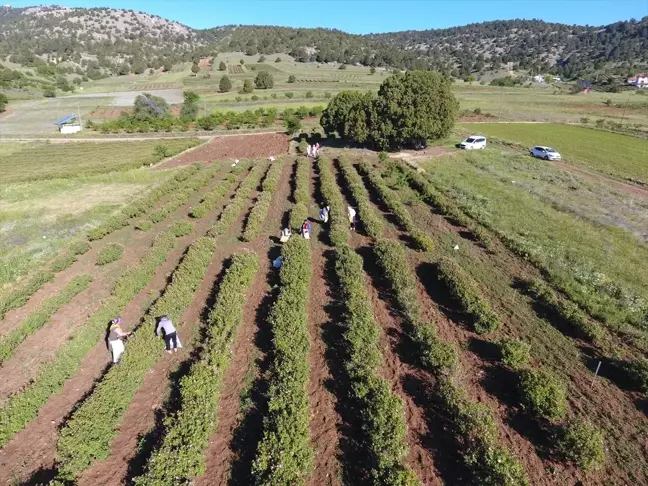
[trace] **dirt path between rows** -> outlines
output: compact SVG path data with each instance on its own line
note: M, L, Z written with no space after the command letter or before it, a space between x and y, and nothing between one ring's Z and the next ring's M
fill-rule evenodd
M273 243L276 234L280 233L284 213L289 209L290 180L293 164L285 163L266 221L264 233L253 242L251 247L259 257L261 265L253 286L249 293L244 311L244 320L237 333L232 352L232 358L225 377L218 412L218 424L207 449L205 474L196 479L195 486L222 485L239 481L243 484L251 484L249 465L256 451L256 439L261 432L262 404L258 403L264 390L254 392L250 389L263 380L259 364L267 361L268 339L267 315L274 300L274 293L269 285L276 280L277 271L269 264L278 254L280 247ZM241 409L242 394L247 396L245 410ZM258 409L253 408L255 400ZM254 430L250 430L250 425L254 425Z
M74 275L88 274L93 275L94 279L89 288L75 297L70 304L65 305L55 313L47 324L31 335L18 347L14 356L2 364L0 369L6 378L0 382L0 402L6 400L10 395L19 391L35 377L41 365L54 358L57 350L101 305L108 296L114 283L126 269L137 264L142 255L146 253L157 235L165 232L176 219L181 219L187 216L188 212L202 197L204 193L222 180L218 176L205 187L191 196L188 202L155 227L154 231L145 232L137 231L130 226L123 231L117 231L103 239L94 243L92 249L84 255L69 269L62 272L56 276L53 283L47 284L41 289L21 308L11 312L3 323L15 327L31 312L37 309L45 298L58 293ZM97 251L110 243L118 243L125 247L124 255L116 262L105 267L97 267L95 263Z
M328 231L328 227L317 221L314 225L313 240L317 242L312 250L312 265L313 273L311 281L308 311L309 319L309 331L311 343L310 354L310 367L309 398L311 413L310 425L312 444L315 450L315 456L313 473L307 484L314 486L330 486L339 484L340 466L337 458L341 454L338 433L341 426L341 417L335 412L338 406L331 382L334 378L329 367L330 350L325 343L325 336L330 325L328 310L332 304L332 296L326 268L328 261L323 254L331 248L323 243L324 236L320 234ZM318 216L317 208L323 205L316 188L316 175L311 166L310 191L312 204L309 209L309 217Z
M17 477L26 482L30 474L29 484L36 484L49 481L55 473L53 469L58 435L58 428L66 416L79 401L91 390L94 382L108 366L110 357L104 343L100 341L84 360L78 373L64 385L62 391L54 395L41 409L36 419L32 421L7 444L0 452L0 484L5 484ZM205 232L212 225L216 215L220 210L220 206L199 221L193 233L180 239L164 264L158 269L146 288L137 295L127 306L122 314L126 326L130 327L139 322L153 301L152 296L158 297L166 286L170 276L188 247L200 234ZM223 203L228 199L227 195Z
M148 373L142 386L136 393L119 426L120 433L111 444L111 454L106 460L97 462L78 479L78 485L115 485L128 483L132 478L142 473L151 451L150 447L142 451L138 451L138 442L141 437L150 438L150 446L154 445L162 427L165 399L169 393L178 394L177 384L181 377L188 372L192 361L196 357L190 355L195 345L199 344L199 339L191 341L190 336L198 336L212 304L225 260L242 247L237 240L242 231L244 223L255 196L255 194L238 217L225 234L221 237L206 274L193 297L191 305L186 309L181 319L180 333L184 338L184 347L182 352L170 356L164 355ZM213 224L212 218L204 218L210 224L203 229L202 234Z

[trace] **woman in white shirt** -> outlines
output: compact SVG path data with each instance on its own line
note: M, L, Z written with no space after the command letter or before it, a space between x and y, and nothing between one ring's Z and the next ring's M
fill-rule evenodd
M182 347L180 340L175 327L172 322L168 316L162 316L159 318L158 325L156 330L156 334L158 337L163 329L164 335L165 346L167 353L177 352L178 349Z

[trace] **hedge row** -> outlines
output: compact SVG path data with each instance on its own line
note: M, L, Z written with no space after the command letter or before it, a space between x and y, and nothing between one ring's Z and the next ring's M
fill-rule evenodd
M216 300L207 320L206 339L198 359L180 382L179 410L165 419L163 437L160 447L150 457L145 475L135 479L135 484L140 486L151 485L188 484L205 470L204 455L210 437L217 425L218 406L223 384L223 379L231 358L230 350L238 327L243 319L243 308L246 300L245 293L250 286L259 267L258 257L255 253L245 250L234 255L218 289Z
M0 363L6 360L12 356L15 349L20 344L30 335L39 329L48 322L52 315L62 306L69 303L73 298L87 288L92 280L92 277L88 275L81 275L73 278L58 294L47 299L41 304L39 308L22 321L18 327L0 338Z
M335 254L335 267L340 286L341 300L344 305L344 315L343 319L345 348L348 355L344 357L344 365L359 409L363 410L362 416L363 428L366 435L367 447L374 484L393 485L413 485L419 483L413 473L406 464L405 458L407 454L406 436L407 430L403 401L392 392L390 383L378 375L377 369L382 361L380 338L380 330L374 319L371 302L366 290L362 258L346 244L337 247Z
M119 259L122 255L124 250L123 246L116 244L110 244L100 250L97 255L96 264L102 266L115 261Z
M603 344L605 340L606 336L605 330L600 326L590 321L585 313L578 306L569 300L560 298L545 284L537 279L532 281L526 282L525 289L531 296L535 300L541 304L551 312L556 314L573 329L576 335L580 338L598 345Z
M38 411L52 395L61 390L65 382L78 372L82 361L87 354L105 335L107 325L114 317L119 315L127 304L146 286L158 267L164 263L175 244L175 238L170 232L157 238L148 253L141 259L139 264L125 272L116 282L107 301L88 320L58 351L55 358L40 369L32 382L23 390L9 399L0 410L0 447L7 443L10 439L37 415Z
M483 334L492 332L498 329L500 324L497 315L493 312L488 303L481 295L481 292L477 285L455 260L448 257L443 257L436 263L437 275L439 281L443 284L450 294L453 299L460 305L463 311L470 319L474 329L479 334Z
M345 204L332 172L330 160L324 156L320 156L317 160L317 166L319 174L321 193L327 205L330 206L330 218L329 235L331 242L334 246L339 246L347 243L350 233Z
M172 213L187 203L190 196L195 192L199 190L210 182L216 175L220 171L220 167L216 165L203 169L196 175L185 181L177 191L173 193L167 202L159 208L149 214L150 221L155 224L162 222Z
M416 243L418 248L423 251L430 251L434 248L434 244L431 238L419 229L410 216L409 212L396 193L387 186L379 172L375 170L366 162L362 162L360 165L361 172L368 177L369 181L381 200L389 209L394 215L399 222L411 236Z
M282 170L285 164L285 160L281 159L271 164L262 186L262 191L258 196L257 200L252 208L248 217L247 222L241 238L248 243L257 237L267 217L269 211L273 196L280 178Z
M382 234L383 226L382 222L380 218L370 202L370 196L361 178L351 164L341 157L338 162L342 173L347 184L350 190L356 206L357 206L360 220L368 236L373 238L377 238Z
M291 485L304 484L312 469L314 454L310 439L308 389L310 368L309 363L309 353L310 347L307 311L310 281L312 275L310 242L302 238L292 238L282 246L281 254L283 265L280 271L280 292L269 318L273 332L273 361L269 380L268 401L268 413L263 422L264 433L253 464L253 476L257 485Z
M308 217L309 213L310 195L310 174L311 162L309 158L301 157L296 160L296 171L294 196L295 204L292 209L290 215L290 220L289 224L293 231L298 231L303 223Z
M222 181L213 189L205 195L198 205L189 212L190 217L198 219L203 217L213 209L216 205L231 189L236 181L239 174L248 169L250 163L242 162L232 169L226 177L224 181Z
M208 232L209 236L214 237L222 235L238 217L251 195L253 191L259 184L263 176L264 171L267 166L267 164L255 164L237 189L234 197L223 210L218 220Z
M157 316L167 315L179 326L181 316L189 305L209 266L216 244L214 240L209 238L200 238L193 243L173 274L172 279L162 295L149 310L142 323L128 340L126 352L123 356L119 365L111 367L96 385L91 393L76 410L61 430L57 446L58 474L57 479L63 481L71 481L95 461L108 457L111 443L117 433L118 424L148 372L162 356L162 343L154 332Z
M201 170L201 166L197 164L193 164L177 173L174 177L170 179L151 191L144 197L123 208L120 213L110 218L101 225L87 233L90 241L101 239L115 231L129 224L129 220L143 215L149 212L157 203L161 199L166 195L178 190L182 183L195 173Z
M450 376L440 376L435 391L435 396L448 412L449 426L454 434L457 445L462 452L464 461L474 476L475 484L506 486L521 486L529 484L528 479L520 462L504 447L498 444L498 428L487 406L481 403L472 402L461 387L455 383L454 378Z
M48 270L41 271L36 274L22 287L11 292L4 298L0 302L0 319L4 318L5 314L11 310L21 307L45 284L53 280L55 274L69 267L76 262L79 256L85 254L90 248L86 242L74 242L70 246L67 252L53 260Z
M437 336L434 324L421 324L420 314L421 315L415 275L407 261L404 246L398 242L384 239L378 239L373 249L374 254L393 293L398 307L403 314L405 323L417 347L418 357L423 366L431 370L449 373L455 370L458 365L458 357L455 349Z
M171 227L171 232L178 238L185 236L189 234L193 231L193 225L189 222L182 220L180 220L173 223Z

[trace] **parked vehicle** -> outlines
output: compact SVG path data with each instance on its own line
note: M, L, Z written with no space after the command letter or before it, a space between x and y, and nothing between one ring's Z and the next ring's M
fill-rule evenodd
M462 149L468 150L483 149L486 147L487 141L485 137L481 136L471 136L459 144L458 147Z
M559 152L558 152L552 148L543 146L536 146L530 149L529 153L532 157L539 158L546 160L561 160L561 156Z

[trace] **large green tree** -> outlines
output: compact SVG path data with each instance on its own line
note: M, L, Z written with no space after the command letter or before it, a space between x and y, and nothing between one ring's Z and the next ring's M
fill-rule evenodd
M397 74L387 79L381 84L377 97L374 111L377 118L372 124L372 138L375 145L380 149L395 148L409 144L425 145L428 140L435 140L448 136L454 125L459 104L451 90L451 82L440 73L429 71L413 71L402 74Z
M245 93L252 93L254 90L254 86L251 79L245 79L244 82L242 92Z
M450 81L439 73L427 71L415 71L402 74L396 74L383 82L376 97L369 93L364 94L356 91L341 92L332 99L322 116L320 122L326 133L337 133L340 137L359 143L368 143L381 150L394 149L404 146L425 146L428 140L440 139L448 135L453 126L458 108L458 103L451 91Z
M375 98L371 93L362 93L358 91L342 91L331 100L328 105L321 118L320 123L327 134L336 133L342 138L351 140L355 142L362 143L367 142L369 135L369 117Z
M133 115L136 120L147 120L155 118L161 118L167 115L169 110L169 105L163 98L146 93L142 95L138 95L135 100L134 105L134 111Z
M274 78L269 72L265 71L260 71L257 75L255 79L255 84L257 89L269 89L273 88L274 84Z
M224 75L221 79L219 83L219 90L222 92L227 92L231 90L232 88L232 84L230 80L227 75Z
M219 64L219 71L225 71L227 70L227 66L225 62L223 61L222 60Z
M181 111L181 117L185 119L191 120L195 120L197 116L199 109L198 103L200 99L199 95L192 91L186 91L183 93L184 101Z

